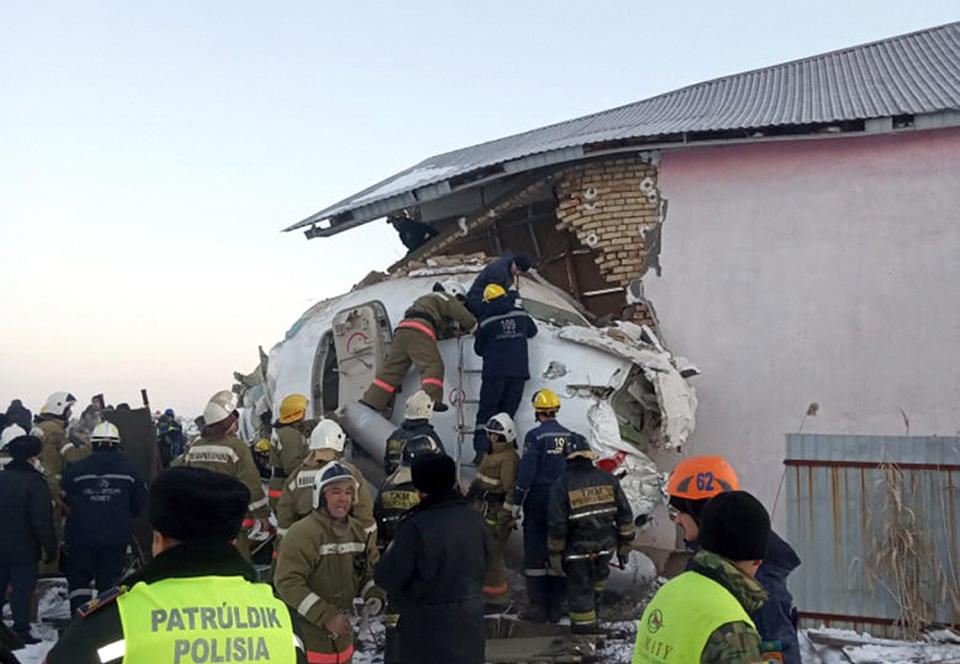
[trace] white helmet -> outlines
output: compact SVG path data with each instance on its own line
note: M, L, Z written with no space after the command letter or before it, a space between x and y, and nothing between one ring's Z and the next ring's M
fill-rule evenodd
M58 416L63 416L66 412L77 400L73 395L67 392L55 392L49 396L41 409L41 414L50 414Z
M434 403L431 397L423 390L419 390L409 397L406 402L404 416L408 420L417 420L424 419L429 420L432 416L434 409Z
M323 490L326 486L341 482L350 482L356 492L359 488L359 483L345 467L336 461L331 461L322 467L318 473L314 476L313 497L313 508L316 509L321 506Z
M440 284L446 293L456 296L465 298L468 293L460 281L453 279L449 279L444 281Z
M346 439L346 435L340 425L335 421L328 419L322 419L314 428L311 433L309 443L309 449L314 450L331 449L339 453L343 452Z
M210 399L203 412L204 425L209 426L225 420L237 409L236 399L236 395L232 392L228 390L221 390L214 394Z
M0 433L0 450L4 449L12 441L17 438L22 437L27 435L27 432L19 426L15 424L11 424L3 429L2 433Z
M499 413L490 418L484 427L487 432L497 434L505 438L506 442L515 442L516 438L514 423L509 414L505 413Z
M113 423L104 421L97 425L94 429L90 437L90 441L92 445L100 445L119 446L121 441L119 430Z

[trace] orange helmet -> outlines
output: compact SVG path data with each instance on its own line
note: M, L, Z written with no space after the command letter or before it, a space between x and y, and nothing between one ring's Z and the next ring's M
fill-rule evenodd
M681 498L691 500L706 500L722 492L740 490L740 485L737 476L731 465L723 457L715 456L698 456L682 460L675 468L670 476L667 491L670 497Z

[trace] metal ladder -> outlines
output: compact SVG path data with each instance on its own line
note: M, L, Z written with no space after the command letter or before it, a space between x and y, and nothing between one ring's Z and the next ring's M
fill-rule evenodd
M460 468L463 464L461 448L464 441L468 439L472 442L475 431L475 420L468 423L466 419L465 406L469 404L479 404L479 399L467 398L467 386L466 377L472 374L479 375L483 370L465 367L465 358L463 337L458 337L458 353L457 376L458 380L457 391L458 397L456 405L457 413L457 420L456 429L457 433L456 460L458 472L458 480Z

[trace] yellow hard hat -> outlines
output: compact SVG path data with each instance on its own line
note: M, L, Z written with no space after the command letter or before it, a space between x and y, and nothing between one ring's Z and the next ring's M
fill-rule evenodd
M262 454L267 454L270 450L271 446L270 439L262 438L258 440L254 447L255 451Z
M556 393L549 389L545 388L537 391L533 397L533 405L536 412L546 412L559 410L561 405L560 400Z
M285 397L281 403L279 421L282 424L290 424L304 419L308 401L306 396L299 394L294 394Z
M483 302L487 302L506 295L506 291L500 284L492 283L486 286L483 292Z

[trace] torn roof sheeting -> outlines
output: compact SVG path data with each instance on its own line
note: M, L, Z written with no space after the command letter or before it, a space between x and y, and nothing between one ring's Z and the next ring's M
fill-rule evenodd
M797 125L810 125L904 115L913 115L960 109L960 21L929 29L782 64L707 81L624 106L436 156L376 184L285 229L289 231L310 226L340 216L337 226L317 233L327 236L415 204L447 195L456 189L456 179L502 176L582 158L592 144L628 139Z

